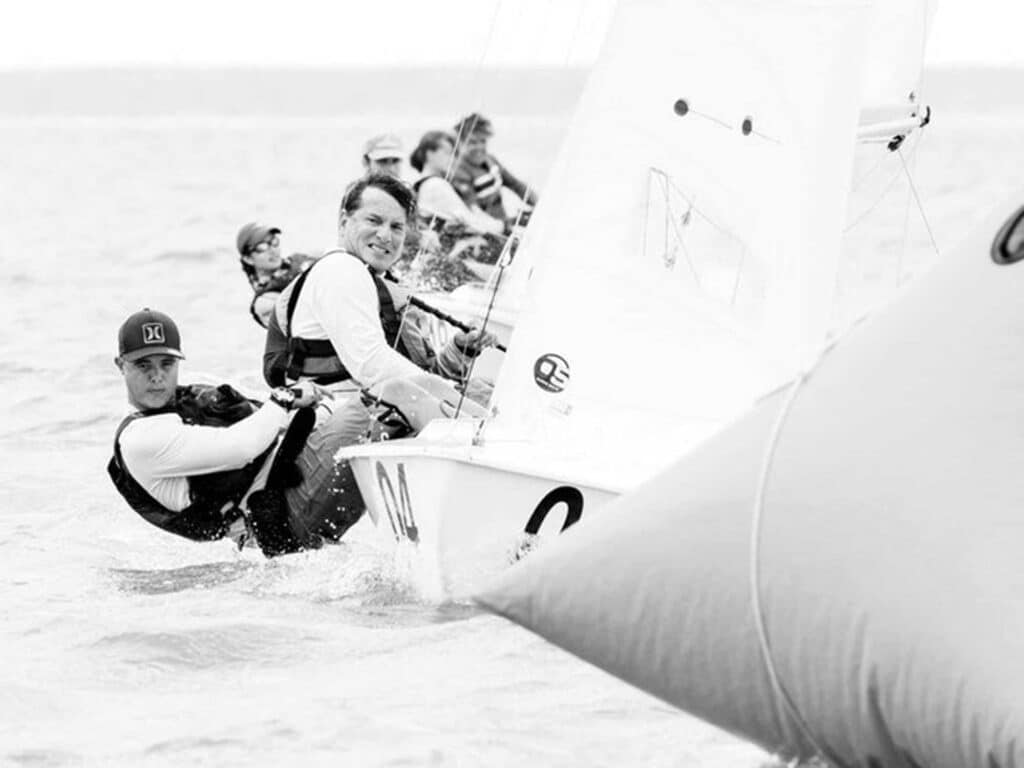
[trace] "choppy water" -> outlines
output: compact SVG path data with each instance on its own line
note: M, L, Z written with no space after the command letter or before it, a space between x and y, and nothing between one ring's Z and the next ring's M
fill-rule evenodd
M0 121L0 261L4 283L0 329L0 557L0 648L0 764L20 766L339 765L382 766L759 766L766 756L602 674L524 632L467 605L441 605L422 600L408 568L378 551L363 522L342 547L270 561L224 544L198 545L164 535L133 516L104 476L113 429L124 410L123 385L112 363L116 328L124 316L145 304L169 312L182 326L188 370L211 372L256 386L261 334L247 315L248 289L234 259L233 234L248 219L263 219L282 226L286 251L331 245L339 190L358 170L358 150L367 135L394 128L411 143L421 131L450 121L390 116L387 125L373 119L219 118L11 118ZM1024 158L1024 115L994 114L937 119L914 163L938 244L947 248L986 208L1020 185ZM494 150L519 174L540 181L555 151L563 120L499 118ZM851 258L848 270L868 277L850 296L873 297L890 278L922 268L931 256L911 254L894 274L889 256L899 247L887 224L874 231L881 248Z

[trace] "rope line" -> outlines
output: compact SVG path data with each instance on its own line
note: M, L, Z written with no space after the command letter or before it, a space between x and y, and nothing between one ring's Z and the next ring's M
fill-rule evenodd
M761 534L764 517L764 497L782 430L798 392L810 375L810 371L801 371L794 380L776 420L765 452L755 498L752 524L749 567L751 599L760 651L776 697L803 735L820 755L825 753L813 736L798 707L781 680L775 662L768 636L764 611L760 596L760 586ZM812 368L820 362L820 356Z

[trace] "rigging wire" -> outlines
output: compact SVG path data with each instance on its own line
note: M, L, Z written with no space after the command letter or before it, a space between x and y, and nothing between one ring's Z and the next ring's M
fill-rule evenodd
M502 5L502 0L497 0L494 6L481 54L474 70L471 91L474 95L477 113L482 109L484 98L481 83L481 77L484 67L493 39ZM454 138L453 150L443 179L449 184L454 174L462 140L468 133L461 131ZM396 348L402 333L406 326L407 312L403 312L398 334L391 348ZM429 219L425 231L434 233L438 216L435 212ZM426 248L421 239L420 243L412 262L418 261L426 252ZM440 340L440 334L433 334L436 340Z
M484 334L488 326L505 271L513 259L512 248L520 245L516 234L523 225L523 220L528 211L524 202L517 211L509 234L505 241L497 263L498 269L494 276L493 285L489 278L486 284L489 294L487 307L479 331ZM563 62L563 69L568 69L572 50L574 48L582 20L584 5L577 5L577 11L566 56ZM458 418L466 396L466 390L479 354L471 359L457 406L454 417ZM499 0L491 22L486 49L490 45L501 4ZM452 156L446 181L454 169L456 151ZM464 137L468 137L469 133L460 130L461 135L456 137L457 143ZM481 438L478 430L475 440ZM482 93L477 110L482 103ZM482 57L479 68L484 66ZM528 194L533 190L528 187Z
M510 248L511 239L506 244L498 263L499 267L495 282L495 288L491 295L481 328L481 333L485 329L489 320L495 301L497 294L497 289L500 284L503 275L506 268L511 261L511 257L507 255ZM471 359L468 371L466 373L456 410L453 418L457 418L460 415L462 406L466 396L466 391L479 354ZM477 435L476 440L479 436L479 429Z
M920 198L915 184L903 154L898 148L897 153L899 156L910 187L911 192L915 201L923 223L927 232L933 249L936 255L940 254L939 248L935 239L934 234Z
M853 221L844 228L843 235L860 225L863 220L879 207L897 182L904 174L903 170L897 167L874 201L865 209L856 215ZM879 168L892 153L886 152L879 161L856 182L851 191L856 191L861 183L865 181L869 175L873 174L875 170ZM909 154L913 157L917 153L923 133L919 134L915 140L913 147Z

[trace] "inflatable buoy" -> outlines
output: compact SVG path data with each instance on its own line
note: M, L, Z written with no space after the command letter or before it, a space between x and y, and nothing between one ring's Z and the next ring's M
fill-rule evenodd
M818 756L840 766L1011 768L1024 762L1024 262L994 259L993 252L1016 252L1024 238L1024 216L1009 227L1023 194L889 308L856 327L824 354L810 373L763 400L746 416L662 473L515 566L478 598L485 605L643 690L788 759Z

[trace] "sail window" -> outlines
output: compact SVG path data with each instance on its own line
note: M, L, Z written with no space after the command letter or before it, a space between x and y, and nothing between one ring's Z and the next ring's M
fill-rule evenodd
M1024 205L1014 213L1000 229L993 242L991 253L992 258L997 264L1008 265L1024 260Z

